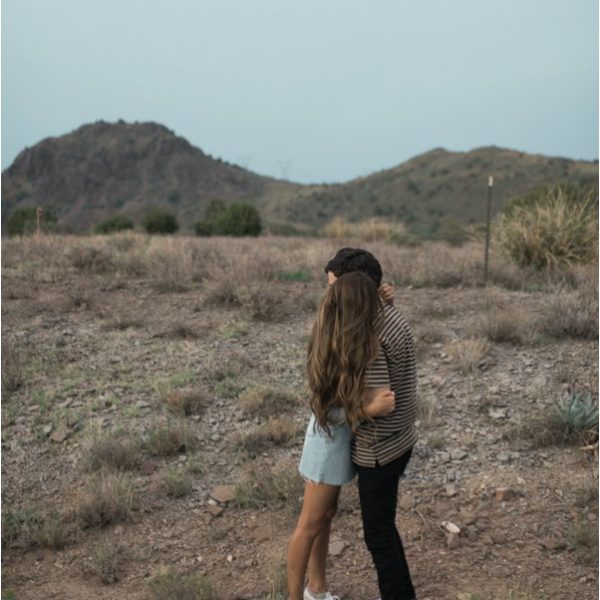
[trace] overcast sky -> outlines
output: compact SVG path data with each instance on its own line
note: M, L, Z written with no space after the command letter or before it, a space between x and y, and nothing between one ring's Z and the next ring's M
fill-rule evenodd
M206 152L260 173L302 182L343 181L396 165L435 146L462 151L489 144L542 154L587 159L598 158L598 1L592 0L211 0L2 0L2 169L10 165L18 152L48 136L62 135L85 123L99 120L154 121L162 123Z

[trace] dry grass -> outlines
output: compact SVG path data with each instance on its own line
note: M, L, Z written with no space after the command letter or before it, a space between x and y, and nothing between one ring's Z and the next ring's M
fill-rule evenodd
M238 403L245 414L263 418L276 416L288 412L292 411L299 405L299 396L288 391L267 386L254 386L247 389L238 396Z
M249 465L241 475L236 488L236 493L233 504L241 508L279 507L283 504L291 506L299 506L304 487L304 482L295 469L286 468L279 471L274 471L264 465L254 464Z
M439 414L437 398L432 395L426 397L418 396L417 411L417 416L422 427L427 428L436 427L439 423Z
M597 340L599 335L598 312L599 308L598 297L598 282L597 277L582 284L580 288L574 291L560 290L552 295L540 322L540 326L547 335L557 338L568 337L593 340Z
M148 585L149 599L154 600L218 600L219 596L208 578L201 575L180 572L170 569L162 569L151 579Z
M129 437L118 436L113 433L101 434L95 433L84 449L83 463L86 470L91 471L97 471L102 469L129 470L135 469L139 462L141 455L139 442Z
M168 468L161 474L160 483L161 488L166 495L170 497L179 498L188 495L192 489L192 481L188 474L183 471L176 468Z
M456 365L463 373L473 372L477 369L483 359L489 351L489 344L486 340L478 339L467 339L453 342L446 349L447 354L452 363Z
M3 394L11 395L24 385L25 381L25 364L26 354L21 344L13 340L6 339L2 341L2 355L1 384Z
M2 515L2 545L17 541L19 546L26 549L37 546L44 547L54 550L59 550L65 547L73 538L76 530L74 523L61 513L53 511L44 511L39 508L29 506L18 509L3 508Z
M182 390L171 390L164 394L163 401L169 411L176 415L182 416L199 415L203 414L210 402L210 397L204 391L189 389Z
M586 515L582 514L574 518L567 532L567 538L574 548L576 553L580 560L586 564L597 567L598 565L598 528L596 524L588 519Z
M124 331L131 328L135 330L144 326L144 320L136 315L125 313L120 313L113 316L108 316L107 321L103 326L103 330L108 331L114 330L119 331Z
M147 432L144 442L144 448L153 455L162 456L167 456L189 451L194 450L197 446L198 441L196 436L189 424L182 420L170 420L166 422L155 423Z
M111 584L115 583L121 579L123 575L123 565L129 554L127 549L122 541L112 536L107 535L95 546L84 568L89 573L96 576L105 584Z
M285 417L280 418L269 418L267 422L261 425L255 427L247 431L240 432L235 436L234 443L236 447L245 451L251 455L255 455L259 452L270 446L289 446L295 441L303 428L297 423Z
M538 332L536 325L536 320L535 316L520 308L516 307L512 309L505 309L498 307L489 307L484 315L479 318L476 324L473 328L473 332L483 334L490 342L518 345L530 344L535 340Z
M75 506L75 511L84 526L105 526L129 520L134 506L134 487L130 476L125 473L105 470L96 474L89 479L77 495Z

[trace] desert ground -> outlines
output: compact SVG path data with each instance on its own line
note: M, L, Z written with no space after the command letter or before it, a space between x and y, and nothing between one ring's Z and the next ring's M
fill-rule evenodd
M481 287L483 250L478 243L456 248L437 243L408 248L380 242L268 237L249 239L162 237L128 233L95 237L43 236L2 241L2 598L25 599L285 599L285 548L301 503L303 483L296 471L308 416L304 371L306 342L325 283L323 267L339 246L368 247L382 262L385 280L395 284L395 303L414 328L418 355L419 439L400 489L397 519L420 600L590 600L598 597L598 481L597 430L575 434L557 420L557 406L574 396L598 398L598 264L549 274L519 269L493 251L488 287ZM330 545L330 589L346 600L370 600L378 597L374 570L363 541L356 486L344 487ZM441 523L449 521L461 529L450 541Z

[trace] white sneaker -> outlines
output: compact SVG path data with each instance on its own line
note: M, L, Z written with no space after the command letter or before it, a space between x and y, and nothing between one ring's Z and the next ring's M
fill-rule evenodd
M333 595L328 591L323 594L314 595L306 586L303 596L304 600L341 600L340 596Z

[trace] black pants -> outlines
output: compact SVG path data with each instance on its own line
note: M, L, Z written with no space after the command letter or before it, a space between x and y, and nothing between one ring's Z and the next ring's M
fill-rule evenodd
M399 480L404 472L412 453L412 449L390 463L383 466L378 465L373 468L357 466L359 493L365 540L377 571L381 600L413 600L415 594L404 552L404 548L395 524L395 520Z

